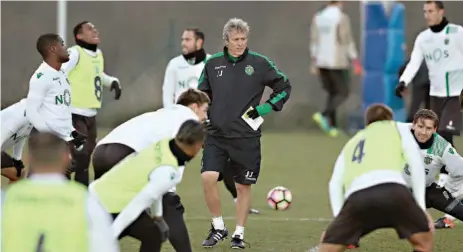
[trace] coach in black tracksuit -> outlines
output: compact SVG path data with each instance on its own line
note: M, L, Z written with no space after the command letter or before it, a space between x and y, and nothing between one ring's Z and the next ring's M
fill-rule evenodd
M204 147L201 171L206 202L213 217L213 228L203 244L204 247L211 247L228 235L221 216L220 201L217 184L220 174L225 167L233 172L238 194L237 201L237 228L233 236L232 243L232 248L244 248L243 236L245 220L250 206L250 185L256 183L259 176L261 161L260 129L255 131L241 118L251 106L255 109L246 114L252 118L264 116L272 111L280 111L289 97L291 90L291 86L286 76L275 67L274 63L264 56L250 50L246 47L247 43L248 25L240 19L231 19L224 27L224 39L226 43L223 52L212 55L207 61L199 81L199 89L207 93L212 101L209 108L210 129ZM270 99L260 105L259 104L266 86L273 89ZM226 166L229 159L231 166Z

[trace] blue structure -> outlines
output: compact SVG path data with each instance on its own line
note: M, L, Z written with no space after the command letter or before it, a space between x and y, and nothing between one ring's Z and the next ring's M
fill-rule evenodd
M405 42L405 8L403 4L399 3L392 3L388 13L381 1L369 1L363 3L364 18L363 21L363 35L362 39L363 49L363 57L362 61L366 72L362 81L362 95L363 101L362 106L364 111L370 104L380 102L389 106L393 109L396 116L395 120L400 121L405 121L406 117L406 113L403 100L395 96L395 87L398 82L398 69L404 63L406 55L403 49Z

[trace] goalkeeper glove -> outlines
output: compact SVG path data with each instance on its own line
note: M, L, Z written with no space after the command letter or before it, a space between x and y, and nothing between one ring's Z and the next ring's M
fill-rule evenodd
M115 90L115 100L119 100L122 92L121 87L119 81L115 80L111 83L110 90L110 91Z

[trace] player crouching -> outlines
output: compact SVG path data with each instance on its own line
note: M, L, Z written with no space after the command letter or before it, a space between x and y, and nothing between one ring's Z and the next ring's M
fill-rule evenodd
M24 145L26 140L31 132L32 126L27 119L25 115L26 103L26 99L22 99L22 100L0 111L1 131L1 174L9 179L10 183L18 180L24 176L24 165L21 159ZM13 148L13 155L11 156L3 150Z
M433 222L425 208L425 172L418 147L408 127L400 125L393 121L393 111L383 104L376 104L368 108L365 115L366 128L358 132L344 147L336 161L333 174L329 186L331 206L335 218L323 235L319 251L326 252L344 251L348 245L357 243L360 238L378 229L385 228L394 228L400 237L408 239L415 251L426 252L432 251L433 243ZM402 174L406 163L410 164L413 192L413 197Z
M186 162L194 158L201 149L204 142L206 131L202 123L195 120L188 120L183 123L174 139L168 138L156 142L135 155L128 156L100 178L90 184L90 192L98 197L108 212L112 214L115 219L112 228L115 236L121 238L128 235L141 241L140 252L160 252L162 243L168 238L169 229L163 218L163 207L162 196L181 181L181 174ZM153 204L153 219L145 210Z

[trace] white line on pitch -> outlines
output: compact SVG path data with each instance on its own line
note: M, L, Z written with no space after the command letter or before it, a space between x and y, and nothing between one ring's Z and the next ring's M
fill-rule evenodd
M250 217L252 216L248 217L248 220L255 221L282 221L303 222L329 222L333 220L329 218L288 218L268 217ZM185 219L188 220L211 220L211 217L199 216L189 216L185 214ZM236 218L232 216L226 216L222 218L225 220L233 220ZM454 223L459 224L463 223L461 221L455 220Z
M287 218L267 217L250 217L252 216L248 217L248 220L255 221L282 221L309 222L328 222L332 220L333 219L325 218ZM212 217L198 216L187 216L186 214L185 219L188 220L210 220L211 218ZM227 216L222 218L225 220L232 220L236 218L231 216Z

